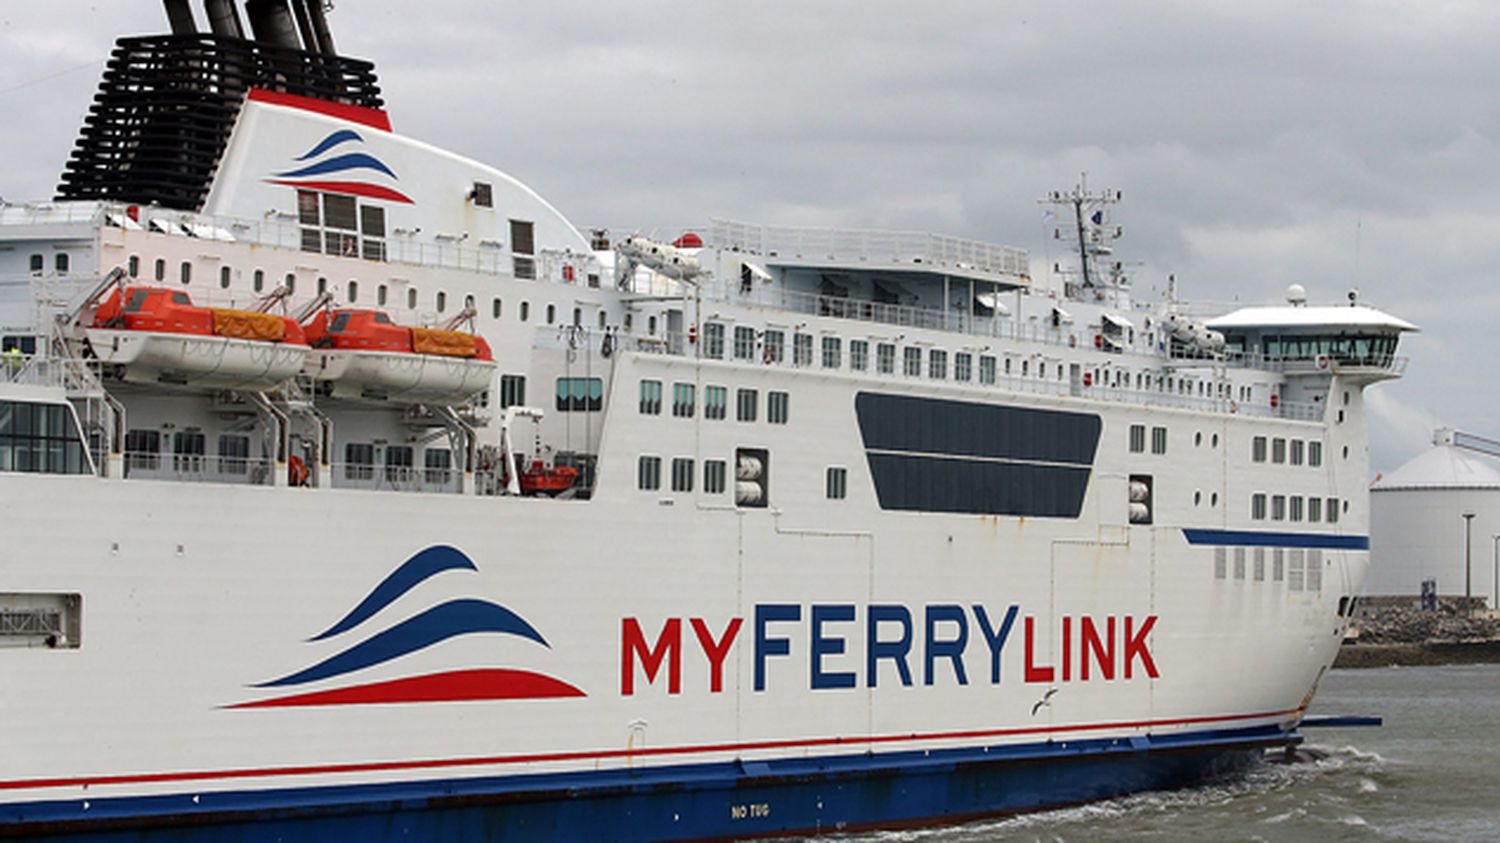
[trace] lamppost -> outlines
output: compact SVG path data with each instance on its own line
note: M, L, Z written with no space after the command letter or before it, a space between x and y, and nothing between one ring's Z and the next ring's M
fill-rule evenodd
M1462 515L1465 522L1465 613L1472 613L1472 543L1471 539L1472 523L1476 513L1468 512Z
M1500 611L1500 534L1492 536L1494 543L1494 568L1492 574L1492 585L1494 593L1490 607L1492 612Z

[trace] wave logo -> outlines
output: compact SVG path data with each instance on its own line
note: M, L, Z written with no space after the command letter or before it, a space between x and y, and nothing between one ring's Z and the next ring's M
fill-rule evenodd
M550 645L530 623L503 605L479 599L456 599L442 603L373 634L304 669L253 687L282 690L341 677L426 649L446 640L472 634L496 634L520 637L550 649ZM228 706L232 708L254 708L580 697L586 694L570 684L534 671L502 668L477 668L418 675L393 680L296 693ZM334 625L309 640L309 644L335 639L358 629L392 603L432 577L450 570L478 572L470 557L450 546L434 546L417 553L384 579L364 599Z
M377 157L350 144L364 145L364 138L357 132L350 129L340 129L329 134L306 153L294 159L295 166L266 180L274 184L409 204L414 204L412 199L393 187L378 182L396 182L400 180L393 170Z

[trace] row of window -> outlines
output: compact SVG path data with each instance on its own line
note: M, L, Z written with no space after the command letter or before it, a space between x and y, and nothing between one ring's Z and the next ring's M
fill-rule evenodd
M1265 493L1254 493L1251 498L1251 520L1266 520L1269 514L1270 520L1277 521L1338 523L1340 513L1348 511L1348 502L1332 497L1324 498L1313 496L1290 496L1278 494L1269 496Z
M1267 581L1267 555L1270 557L1270 579L1274 582L1286 582L1290 591L1321 591L1323 567L1322 551L1318 549L1253 548L1235 547L1232 551L1232 579L1240 580ZM1214 551L1214 572L1216 580L1230 579L1230 548L1216 547Z
M639 490L648 491L661 490L663 458L655 455L643 455L638 458L637 486ZM694 492L695 460L689 457L673 457L670 464L670 490L674 492ZM703 493L712 495L725 493L727 486L727 462L723 460L703 460ZM825 473L825 497L831 500L844 500L847 496L847 469L843 467L828 467Z
M0 401L0 471L9 471L66 474L87 473L90 469L72 412L67 405L16 401Z
M1323 442L1315 440L1290 439L1279 437L1269 439L1265 436L1256 436L1252 438L1251 458L1254 463L1266 463L1269 455L1269 461L1274 464L1307 465L1311 467L1320 467L1323 461Z
M125 441L125 460L127 469L146 470L158 470L162 463L164 438L161 431L153 429L137 429L127 431ZM180 430L172 433L165 441L169 445L173 470L181 472L200 472L204 470L207 453L207 435L197 430ZM250 436L238 434L220 434L217 439L218 470L224 473L243 474L248 472L250 461Z
M54 268L57 273L67 273L70 268L70 255L65 252L57 252L54 256ZM45 256L40 253L34 253L29 256L29 268L32 273L42 273L45 268Z
M903 376L948 380L958 381L994 385L999 374L1049 379L1049 362L1026 359L925 348L921 346L898 347L895 343L876 343L872 362L870 340L850 339L847 345L848 368L853 371L874 371L879 374L896 374L898 369ZM776 364L786 362L789 346L793 366L814 366L814 335L793 331L788 347L787 331L771 328L759 332L752 326L734 326L731 336L723 323L705 322L703 334L703 354L710 359L728 359ZM1231 385L1140 371L1133 373L1121 367L1096 367L1085 373L1088 385L1158 391L1207 398L1229 398ZM826 369L840 369L845 365L844 340L836 336L817 337L818 365ZM1053 362L1050 371L1059 382L1068 377L1063 362Z
M376 446L372 443L351 443L346 444L343 470L344 478L354 480L372 480L376 475ZM412 446L402 445L386 445L384 449L383 472L386 480L392 482L400 481L412 475L414 466L414 450ZM425 478L427 482L436 484L448 482L451 477L452 455L450 450L441 448L426 448L424 454Z
M1146 444L1146 426L1139 424L1130 425L1129 434L1129 449L1131 453L1144 453ZM1167 450L1167 427L1156 426L1151 428L1151 453L1156 454L1165 454Z
M663 408L664 384L659 380L644 379L639 382L639 412L643 415L661 415ZM690 418L695 416L697 386L692 383L678 382L673 384L671 409L673 417ZM710 420L725 420L727 413L728 387L707 384L704 388L704 418ZM740 388L735 391L736 420L742 422L756 422L760 404L760 391L753 388ZM770 424L787 424L789 419L789 393L781 391L767 391L766 418Z

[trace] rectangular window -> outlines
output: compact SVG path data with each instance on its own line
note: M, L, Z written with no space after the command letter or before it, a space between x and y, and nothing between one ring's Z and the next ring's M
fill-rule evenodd
M172 441L174 470L181 472L201 472L203 468L203 458L206 452L206 437L202 432L194 431L179 431L173 434Z
M704 460L704 476L703 489L706 494L722 494L726 487L726 462L722 460Z
M1246 547L1236 547L1234 550L1234 579L1243 581L1246 577Z
M125 438L125 459L126 469L155 470L159 467L161 444L160 431L137 429L127 431Z
M354 232L358 230L357 220L356 199L352 196L348 196L328 193L323 195L324 228Z
M996 367L996 358L992 356L982 355L979 362L979 382L984 385L995 385L997 374Z
M1290 441L1290 464L1296 466L1302 465L1304 461L1304 452L1305 442L1302 440L1295 439Z
M796 333L793 338L793 365L798 366L809 366L812 362L812 336L808 334Z
M674 417L690 418L694 416L696 403L696 388L693 383L679 383L673 384L673 408L672 413Z
M368 480L374 477L374 445L370 443L352 443L346 443L344 475L346 479Z
M826 336L821 338L821 364L824 369L839 369L842 365L842 340L838 337Z
M954 357L954 380L962 382L969 382L972 378L972 354L965 352L957 352Z
M1267 495L1263 493L1254 493L1251 499L1251 516L1252 520L1265 520L1267 515Z
M1309 467L1320 467L1322 463L1322 443L1319 441L1309 441L1307 459Z
M903 374L909 377L920 377L922 365L922 352L920 348L914 347L908 347L903 350L904 359L903 362Z
M1322 551L1318 549L1308 549L1304 552L1306 556L1304 572L1305 586L1307 591L1319 592L1322 588L1322 572L1323 568Z
M1326 500L1326 521L1329 523L1338 523L1339 519L1339 499L1331 497Z
M764 362L768 364L779 364L785 361L785 332L780 330L768 329L764 333L763 356Z
M640 383L639 413L647 415L659 415L661 411L663 390L661 382L656 380L648 380L642 379Z
M756 336L754 328L746 326L736 326L734 330L734 358L740 360L753 360L755 356Z
M1253 552L1253 577L1255 581L1265 581L1265 548L1261 547L1256 547Z
M656 490L660 489L661 458L656 456L640 456L638 462L638 488L642 490Z
M491 183L475 181L470 192L470 196L476 207L493 208L493 188Z
M452 478L452 454L449 449L439 448L427 448L424 454L425 474L426 483L434 485L446 485Z
M1227 578L1227 548L1220 546L1214 548L1214 573L1215 579L1223 580Z
M250 450L250 440L248 436L233 434L221 434L218 439L219 470L223 473L241 475L248 473Z
M877 345L877 372L880 374L893 374L895 365L895 354L896 348L893 344L881 343Z
M758 391L754 389L742 389L737 389L737 420L741 422L753 422L757 420L758 398Z
M313 191L299 190L297 194L299 223L304 226L319 227L321 223L319 194Z
M535 265L534 225L531 221L509 220L510 234L513 257L513 275L519 279L532 279L536 278Z
M388 445L385 452L385 477L387 481L394 484L409 481L412 477L412 470L414 454L412 446L396 445Z
M1291 591L1304 591L1305 557L1302 549L1292 549L1287 551L1287 578L1288 586Z
M727 388L723 386L715 386L711 385L705 387L705 395L704 418L710 420L725 420L727 412Z
M712 359L723 359L725 348L725 327L722 323L708 322L704 326L704 349L705 357Z
M1129 451L1132 453L1144 453L1146 441L1146 429L1145 425L1139 424L1132 424L1129 429Z
M1282 548L1277 548L1272 551L1273 561L1273 581L1280 582L1285 579L1285 552Z
M503 374L500 381L500 405L502 409L512 406L524 405L526 400L525 395L526 377L521 375Z
M828 467L826 474L825 491L827 499L841 500L846 498L847 486L847 469L840 467Z
M675 492L692 492L695 473L694 459L690 458L677 457L672 459L671 489Z
M767 419L770 424L787 424L789 416L789 394L785 392L775 391L768 392Z
M1152 427L1152 453L1160 455L1167 453L1167 428L1163 427Z
M1276 464L1284 464L1286 460L1286 440L1278 437L1272 440L1272 462Z
M1256 463L1262 463L1266 462L1267 454L1267 440L1265 436L1257 436L1252 439L1252 461Z
M361 232L367 237L385 238L385 216L384 209L378 206L366 205L360 207Z
M947 378L947 351L934 349L929 352L929 364L928 369L930 378L934 379L943 380Z
M602 378L558 378L556 384L555 407L560 412L599 412L602 408Z
M1322 521L1322 510L1323 500L1318 497L1309 497L1307 500L1308 514L1308 521L1316 523Z
M1290 521L1299 522L1303 521L1303 503L1304 499L1300 496L1291 496L1289 509Z
M1286 517L1286 496L1282 495L1274 495L1271 500L1272 504L1272 520L1277 521L1283 521Z
M849 346L850 368L854 371L865 371L868 367L869 343L864 340L851 340Z

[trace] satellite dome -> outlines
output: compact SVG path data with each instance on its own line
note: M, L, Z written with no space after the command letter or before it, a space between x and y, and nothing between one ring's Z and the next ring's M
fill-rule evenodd
M1293 283L1287 289L1286 298L1289 303L1295 306L1300 306L1305 304L1307 300L1306 290L1301 284Z

